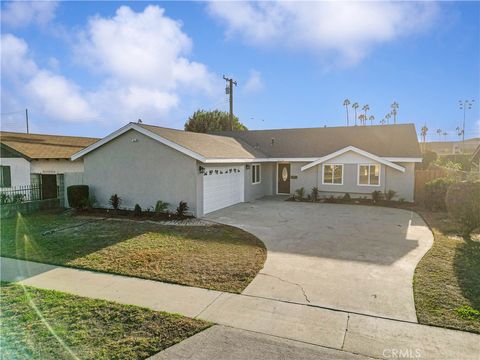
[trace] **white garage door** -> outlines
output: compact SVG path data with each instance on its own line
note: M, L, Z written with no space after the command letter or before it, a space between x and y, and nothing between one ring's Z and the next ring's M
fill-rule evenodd
M244 175L245 167L242 165L229 165L227 166L206 166L203 180L204 208L204 214L244 201Z

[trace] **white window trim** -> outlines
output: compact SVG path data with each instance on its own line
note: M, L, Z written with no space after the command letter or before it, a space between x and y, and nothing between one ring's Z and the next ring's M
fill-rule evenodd
M254 169L254 167L258 167L258 181L256 182L255 183L252 179L252 185L260 184L261 182L261 164L252 164L251 168L252 172L252 176L253 175Z
M366 164L358 164L357 167L357 186L377 187L381 186L381 171L382 169L380 164L377 164L370 163ZM360 166L378 166L379 168L378 184L370 184L370 169L369 167L368 180L368 184L361 184L360 181Z
M344 183L344 164L340 164L326 163L327 164L322 164L322 185L337 185L335 186L343 185ZM342 174L341 183L333 183L333 178L334 174L332 171L332 182L330 183L326 183L325 180L325 166L340 166L342 170Z

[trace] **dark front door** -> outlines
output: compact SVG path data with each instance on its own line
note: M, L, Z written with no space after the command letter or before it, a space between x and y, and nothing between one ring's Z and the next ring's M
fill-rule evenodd
M290 194L290 164L278 164L278 177L277 175L278 183L278 193L285 194Z
M42 199L49 199L56 198L57 196L57 192L56 175L41 175L41 183L42 195Z

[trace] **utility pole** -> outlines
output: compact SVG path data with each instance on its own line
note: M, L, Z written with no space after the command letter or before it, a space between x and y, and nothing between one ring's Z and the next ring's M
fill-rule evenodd
M25 109L25 113L26 125L26 131L28 135L29 132L29 122L28 113L28 109L29 108Z
M227 81L226 93L229 94L229 108L230 126L230 130L233 131L233 85L237 86L237 82L231 78L227 78L224 74L222 78L226 81Z
M472 101L467 100L463 101L459 100L459 107L462 111L463 109L463 125L461 130L462 138L462 151L465 152L465 134L466 116L466 112L467 108L468 110L472 109L473 104L475 100L470 100Z

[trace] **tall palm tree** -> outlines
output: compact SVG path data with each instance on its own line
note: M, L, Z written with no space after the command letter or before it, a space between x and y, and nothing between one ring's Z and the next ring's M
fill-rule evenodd
M391 114L392 113L394 120L394 124L396 124L396 119L397 121L396 117L398 113L398 110L399 106L398 102L394 101L391 105L392 110Z
M385 125L386 121L385 117L384 119L383 117L380 121L381 126L382 125Z
M385 119L387 120L387 124L389 124L389 120L391 117L391 113L389 113L385 115Z
M457 134L460 138L461 139L464 133L464 130L462 128L458 127L456 127Z
M439 136L441 142L442 130L443 129L437 129L436 132Z
M343 107L344 106L346 110L346 114L347 126L349 126L349 114L348 107L350 104L350 103L349 99L345 99L343 103Z
M367 104L363 106L362 110L364 110L365 117L367 118L367 111L371 110L370 109L368 104Z
M371 120L371 125L373 125L373 122L375 118L374 114L373 116L372 114L369 118L370 122Z
M444 140L445 142L446 140L446 138L448 134L446 133L448 132L443 132Z
M428 130L427 125L426 127L426 123L421 129L421 134L423 141L423 150L425 153L425 147L426 137Z
M358 117L359 121L360 119L360 124L363 125L365 124L366 120L366 116L364 114L360 114Z
M352 109L353 107L355 114L354 112L355 116L355 127L357 124L357 109L359 106L360 105L356 102L352 104Z

